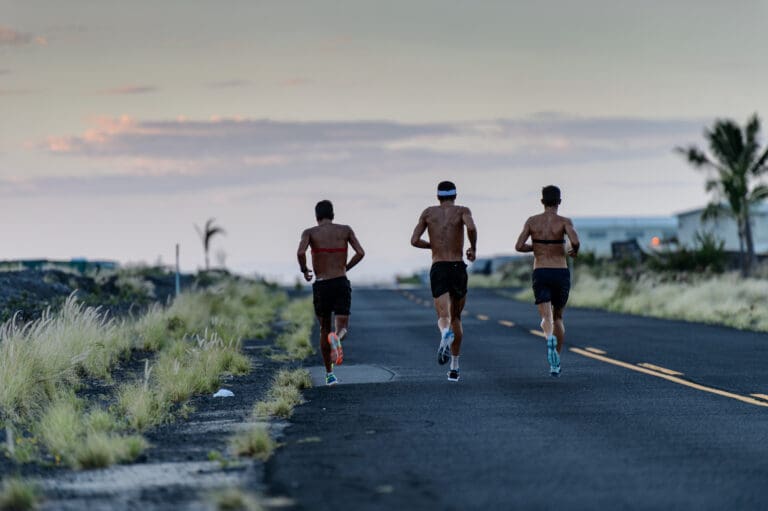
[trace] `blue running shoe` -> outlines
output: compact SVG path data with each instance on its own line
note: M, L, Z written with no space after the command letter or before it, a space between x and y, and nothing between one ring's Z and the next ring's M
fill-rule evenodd
M555 367L559 368L560 364L560 357L556 349L557 341L554 335L547 338L547 358L549 363L551 367Z
M328 373L326 376L326 386L332 386L338 384L338 380L334 373Z
M550 369L550 375L553 377L559 377L561 373L561 369L560 365L556 366L551 366Z
M443 365L450 360L451 353L450 349L451 345L455 338L454 334L450 329L442 336L438 350L437 355L438 364Z

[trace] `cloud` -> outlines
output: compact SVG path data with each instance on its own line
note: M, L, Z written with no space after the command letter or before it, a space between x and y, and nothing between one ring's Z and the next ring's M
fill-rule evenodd
M150 93L155 92L159 89L155 86L141 85L126 85L128 86L123 86L104 90L100 92L108 95L133 95Z
M0 88L0 96L8 96L27 95L32 94L39 91L33 89L21 88L14 88L16 89L8 88Z
M248 87L254 84L249 80L241 79L232 79L223 81L209 82L206 86L212 89L220 89L237 88Z
M10 27L4 25L0 25L0 46L21 46L32 45L45 46L49 43L46 38L42 36L37 36L33 34L29 33L20 32Z
M129 116L95 118L88 129L79 135L49 137L37 146L48 153L77 158L110 171L110 175L87 178L48 177L34 183L26 182L26 193L43 193L56 190L69 193L176 193L220 187L256 186L260 183L274 183L327 178L371 182L433 173L481 175L485 173L531 172L547 168L570 169L599 164L606 168L628 168L630 163L670 157L672 147L698 138L705 121L685 119L653 120L630 118L584 118L548 114L519 119L503 119L472 122L407 124L391 121L319 121L307 122L215 117L208 120L189 119L140 121Z
M302 77L294 77L288 79L281 82L281 86L286 87L300 87L312 84L313 82L311 79Z

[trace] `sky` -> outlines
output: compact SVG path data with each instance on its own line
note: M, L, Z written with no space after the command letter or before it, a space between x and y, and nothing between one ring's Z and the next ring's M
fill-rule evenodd
M479 229L478 256L510 253L525 218L539 211L540 187L554 183L563 189L562 214L573 217L669 215L705 204L704 178L673 151L678 146L703 143L703 129L719 117L745 122L751 114L766 115L768 70L763 64L768 0L712 1L484 1L224 1L0 0L0 217L5 228L0 259L88 257L131 263L172 263L175 243L180 243L182 268L191 271L203 265L202 246L194 228L212 217L227 233L213 240L212 261L242 273L256 273L291 283L299 274L295 256L301 230L314 224L314 204L323 198L334 201L337 222L351 224L368 255L350 276L355 281L381 280L430 265L429 253L410 247L410 235L422 210L435 202L436 183L447 178L457 184L459 202L471 208Z

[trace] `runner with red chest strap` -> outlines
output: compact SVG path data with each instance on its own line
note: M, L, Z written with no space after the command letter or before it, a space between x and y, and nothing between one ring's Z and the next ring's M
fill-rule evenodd
M356 265L364 256L364 251L350 226L333 223L334 216L333 207L330 201L319 201L315 208L316 218L318 225L307 229L303 232L297 253L298 263L306 281L313 281L313 272L307 266L306 250L310 247L312 256L312 266L314 271L313 298L315 312L320 325L320 349L326 370L326 385L335 385L338 381L333 371L333 364L340 365L343 361L343 353L341 342L347 334L351 304L351 287L345 273ZM351 259L347 262L347 246L351 246L355 253ZM335 328L331 328L335 314Z

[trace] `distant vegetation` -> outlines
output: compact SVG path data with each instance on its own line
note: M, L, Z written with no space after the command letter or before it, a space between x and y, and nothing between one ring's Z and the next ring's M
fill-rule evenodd
M759 142L761 126L756 113L747 123L743 130L736 122L728 119L716 120L712 127L705 130L704 135L709 148L709 153L693 145L678 149L694 167L707 171L706 190L714 195L712 201L701 215L704 219L725 216L733 218L737 222L740 245L740 259L742 275L746 277L751 274L757 262L755 253L751 220L751 208L768 197L768 186L758 181L768 170L768 147L761 149Z
M215 220L214 218L209 218L202 229L195 224L195 228L202 242L205 256L205 270L210 271L210 259L209 255L212 238L218 234L224 235L226 232L223 228L214 224Z
M752 278L742 279L734 272L727 272L727 255L723 250L723 243L710 235L698 234L695 246L649 256L645 261L602 259L588 253L580 255L573 263L573 281L569 301L570 306L588 307L649 316L726 325L744 329L768 331L768 302L765 298L768 287L768 263L754 267ZM529 279L515 298L532 302L533 294ZM530 266L527 274L530 280Z

